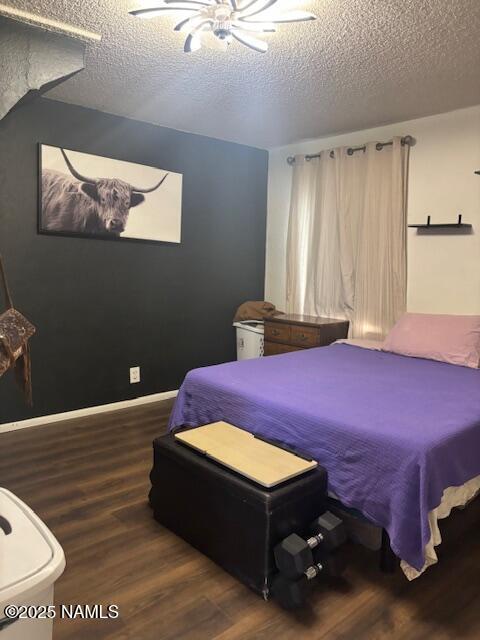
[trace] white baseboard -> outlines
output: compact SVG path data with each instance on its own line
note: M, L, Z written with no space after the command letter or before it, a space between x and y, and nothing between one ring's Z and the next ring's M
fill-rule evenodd
M178 390L173 390L149 395L123 401L60 413L37 417L15 422L0 424L0 433L3 433L30 427L51 424L56 422L68 420L90 415L114 411L122 409L164 400L176 397Z

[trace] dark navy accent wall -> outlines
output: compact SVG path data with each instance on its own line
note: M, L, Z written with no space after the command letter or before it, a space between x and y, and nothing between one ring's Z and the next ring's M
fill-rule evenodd
M4 257L16 307L37 325L38 332L32 341L34 409L27 408L10 372L0 379L0 423L113 402L178 388L189 369L235 359L235 338L231 323L236 306L248 299L263 299L264 283L268 156L266 151L159 127L38 97L16 109L0 122L0 249ZM37 235L38 142L153 166L183 174L182 242L178 245L135 242L121 242ZM142 383L129 384L129 366L141 366Z

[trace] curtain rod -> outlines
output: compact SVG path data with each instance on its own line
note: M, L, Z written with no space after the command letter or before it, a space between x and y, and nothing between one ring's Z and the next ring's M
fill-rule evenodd
M358 147L349 147L347 150L348 155L353 155L354 152L361 151L366 151L367 145L365 144ZM401 138L401 144L414 145L414 139L411 135L407 135ZM380 142L376 143L376 150L380 151L385 146L390 146L393 144L393 140L386 142ZM322 152L319 152L314 154L308 154L304 156L307 161L311 159L320 157ZM295 157L290 155L287 159L287 163L292 166L295 162ZM330 157L334 158L334 152L333 149L330 153Z

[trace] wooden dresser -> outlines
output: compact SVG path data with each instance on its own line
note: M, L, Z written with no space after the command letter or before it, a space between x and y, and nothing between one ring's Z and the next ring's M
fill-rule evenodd
M345 320L293 314L284 314L265 320L264 345L264 356L281 354L307 348L326 346L338 339L346 338L348 334L349 322Z

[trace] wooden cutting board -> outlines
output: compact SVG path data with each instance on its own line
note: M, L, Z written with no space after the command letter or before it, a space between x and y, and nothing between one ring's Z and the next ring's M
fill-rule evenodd
M279 447L254 437L251 433L225 422L214 423L180 432L174 434L176 439L211 458L217 462L262 485L269 488L314 469L318 466L317 462L305 459Z

